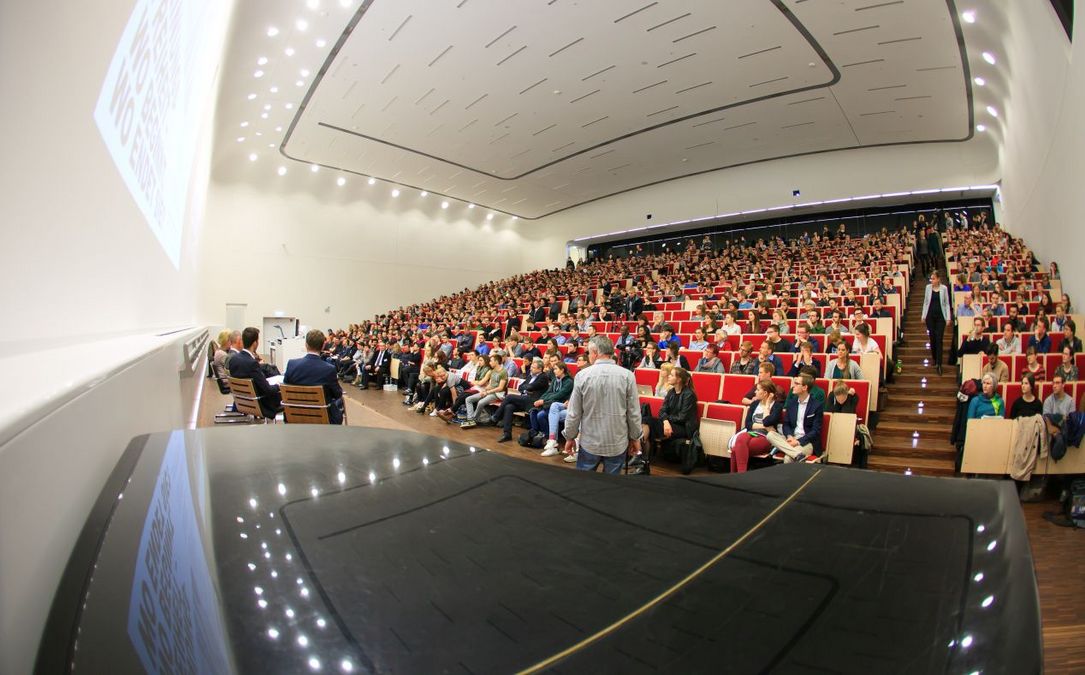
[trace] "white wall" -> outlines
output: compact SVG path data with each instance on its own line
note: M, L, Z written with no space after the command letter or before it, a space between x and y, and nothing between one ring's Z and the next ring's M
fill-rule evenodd
M180 271L173 267L135 205L101 139L93 117L96 101L115 49L135 1L123 0L105 3L0 3L0 94L7 103L4 114L4 161L0 163L0 184L5 187L0 209L4 245L0 249L0 287L4 288L4 325L0 348L30 350L42 335L77 342L108 335L191 323L195 305L194 275L202 188L206 182L212 128L208 119L199 145L191 228L186 231Z
M1080 127L1085 116L1085 37L1079 27L1076 43L1071 47L1055 14L1047 4L1041 3L1013 3L1009 9L1005 60L999 67L1014 73L1009 79L1009 104L999 127L1006 139L1001 160L1003 168L1003 223L1008 230L1023 238L1043 262L1057 261L1062 269L1064 291L1070 294L1079 311L1085 301L1085 273L1080 264L1081 252L1085 250L1085 229L1080 221L1082 191L1085 186L1085 134Z
M178 349L168 347L178 338L153 336L164 328L191 324L195 314L197 255L212 140L213 101L205 101L206 116L199 124L179 270L173 266L133 201L101 139L92 114L110 63L135 4L134 0L99 3L0 2L0 93L6 102L3 127L4 161L0 163L2 245L0 249L0 286L3 290L3 331L0 335L0 365L9 380L0 397L0 673L30 673L43 624L61 573L93 501L130 439L136 434L179 427L184 420L178 384Z
M782 205L857 196L934 188L990 184L997 179L997 150L991 137L981 135L969 142L901 146L841 151L754 164L669 182L602 200L551 216L537 223L552 235L548 245L534 248L526 261L529 267L553 266L565 260L564 242L574 238L645 226L647 213L653 215L652 224ZM791 197L794 189L801 190L800 198Z
M224 324L226 302L247 303L246 324L258 326L277 310L299 318L303 324L323 329L344 327L399 306L429 299L532 269L529 250L538 246L532 234L539 226L504 219L488 222L483 209L470 210L458 202L445 211L439 208L440 200L408 191L398 199L391 199L379 185L345 187L342 199L330 202L299 190L268 193L243 185L214 182L210 188L202 258L200 318L202 323ZM564 263L563 240L551 239Z

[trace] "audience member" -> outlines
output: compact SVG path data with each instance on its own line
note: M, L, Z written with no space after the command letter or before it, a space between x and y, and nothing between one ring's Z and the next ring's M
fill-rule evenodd
M1078 380L1078 370L1075 364L1075 353L1071 345L1064 344L1061 349L1061 362L1056 368L1053 377L1061 377L1064 382L1072 382Z
M505 396L498 408L495 419L501 421L502 427L502 433L498 440L499 443L506 442L512 439L511 433L514 413L530 411L534 405L549 387L549 380L544 371L543 359L534 359L530 365L528 374L519 387L518 393Z
M793 378L791 392L795 396L786 402L780 431L769 431L766 437L771 445L784 456L784 462L803 461L806 457L814 455L820 456L822 452L820 435L823 423L824 405L809 394L815 380L805 373Z
M1041 415L1043 412L1043 403L1037 396L1037 386L1035 378L1032 374L1027 373L1022 377L1021 386L1021 395L1016 399L1010 408L1009 418L1014 419L1036 415Z
M936 271L931 273L930 281L925 288L921 316L927 327L932 360L935 365L938 374L942 375L943 355L943 344L945 327L951 318L949 291L941 282L941 275Z
M698 429L700 417L696 394L691 385L691 375L685 368L675 367L670 372L668 383L669 387L661 407L658 417L648 417L644 422L648 430L647 441L659 447L671 441L690 439ZM647 466L649 459L645 458L642 465Z
M999 359L999 349L997 344L990 344L987 348L985 353L986 357L981 374L985 374L990 373L994 375L997 383L1004 383L1009 381L1009 367Z
M547 391L533 403L533 407L529 414L529 428L534 432L546 433L548 438L541 456L547 457L559 454L558 442L557 440L560 424L564 421L566 413L566 404L572 392L573 386L573 378L568 375L568 367L563 361L554 364Z
M607 473L618 474L624 465L626 452L634 455L640 453L641 417L635 378L631 372L614 363L614 348L610 340L602 335L589 342L588 353L592 366L575 378L573 392L569 402L565 431L567 453L577 452L577 469L594 471L601 463Z
M722 362L718 356L718 348L715 344L707 343L702 351L702 356L696 367L695 372L709 372L723 374L725 370Z

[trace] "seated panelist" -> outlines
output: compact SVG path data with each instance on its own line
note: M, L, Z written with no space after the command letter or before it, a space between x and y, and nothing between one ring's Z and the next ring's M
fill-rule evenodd
M326 403L331 403L328 411L330 424L343 424L343 394L335 366L323 360L320 355L325 336L319 329L312 329L306 335L307 355L289 360L283 382L288 385L311 386L323 386Z

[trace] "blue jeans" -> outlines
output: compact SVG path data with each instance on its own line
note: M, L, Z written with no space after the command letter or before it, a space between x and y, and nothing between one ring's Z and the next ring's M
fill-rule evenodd
M566 418L567 414L566 404L556 402L551 404L548 415L548 435L557 438L560 425Z
M626 462L626 452L612 457L597 456L580 447L578 451L576 466L577 470L591 471L595 471L601 462L603 466L604 472L613 475L619 475Z
M534 407L528 412L529 422L529 429L533 432L548 433L548 411L546 407Z

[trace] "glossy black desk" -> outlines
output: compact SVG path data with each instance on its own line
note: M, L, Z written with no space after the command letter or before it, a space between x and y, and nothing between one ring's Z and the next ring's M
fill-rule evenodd
M134 439L100 495L61 582L38 656L39 672L132 673L325 672L504 673L537 667L551 672L1036 673L1042 664L1038 600L1026 532L1012 483L888 475L834 467L784 466L745 474L675 478L611 477L526 462L417 434L371 429L278 425L155 434Z

